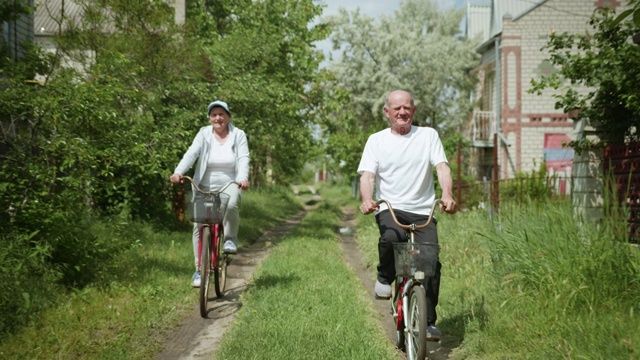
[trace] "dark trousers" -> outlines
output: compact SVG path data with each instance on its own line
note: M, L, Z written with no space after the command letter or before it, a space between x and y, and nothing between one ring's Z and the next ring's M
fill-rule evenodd
M378 247L379 255L379 263L377 267L378 273L378 281L383 284L392 284L396 277L394 258L393 243L398 242L404 242L408 241L405 230L398 227L393 220L389 211L385 210L376 215L376 219L380 234ZM425 280L424 284L427 296L430 300L427 310L427 321L428 325L434 325L437 319L436 307L438 303L441 272L441 263L438 262L435 275ZM415 232L414 241L424 243L438 243L437 230L437 222L435 217L428 227ZM426 222L427 216L394 209L398 221L402 224L422 224Z

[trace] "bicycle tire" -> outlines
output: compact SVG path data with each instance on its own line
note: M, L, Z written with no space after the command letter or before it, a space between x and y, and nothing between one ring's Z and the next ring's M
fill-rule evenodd
M396 348L400 350L401 351L405 351L406 349L405 343L406 344L405 334L404 330L396 330L396 338L395 342Z
M427 301L425 288L419 285L416 285L411 288L408 305L409 307L407 323L407 352L410 360L422 360L426 358L427 350Z
M201 230L202 247L201 251L200 264L201 277L200 292L199 296L200 300L200 313L203 318L207 318L208 312L209 291L210 285L211 261L210 257L211 253L210 247L211 243L211 230L209 226L204 226Z
M223 246L222 242L224 238L224 231L223 226L220 224L215 226L216 228L214 232L215 236L216 262L213 273L214 275L214 284L215 292L218 298L224 297L226 283L226 279L228 259L228 255L224 253Z

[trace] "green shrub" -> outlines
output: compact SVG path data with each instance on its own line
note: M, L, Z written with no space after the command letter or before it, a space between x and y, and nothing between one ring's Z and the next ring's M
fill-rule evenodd
M57 268L50 265L49 261L51 252L51 246L33 241L39 232L35 231L31 233L13 233L0 235L0 336L10 332L25 324L39 311L53 303L52 295L56 292L56 281L62 276Z
M547 174L546 163L542 162L538 168L530 173L522 172L518 172L514 179L508 180L500 184L500 200L512 200L520 202L527 202L533 199L537 201L550 198L552 196L556 178Z

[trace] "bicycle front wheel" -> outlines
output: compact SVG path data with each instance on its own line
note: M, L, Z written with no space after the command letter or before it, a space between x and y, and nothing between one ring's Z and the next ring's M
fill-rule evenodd
M224 296L226 281L227 266L229 261L228 255L223 251L224 231L222 225L216 225L215 236L216 262L213 274L214 278L215 292L218 298Z
M421 360L425 359L427 351L427 301L425 288L419 285L416 285L411 288L408 305L409 307L407 323L407 350L410 360Z
M210 260L211 252L211 229L209 226L205 226L201 229L202 245L200 261L201 280L200 289L200 313L203 318L207 318L208 306L208 302L210 298L209 294L211 274L211 258Z

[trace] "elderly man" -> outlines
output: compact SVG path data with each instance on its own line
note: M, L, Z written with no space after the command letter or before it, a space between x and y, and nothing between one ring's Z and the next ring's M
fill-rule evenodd
M438 134L434 128L412 126L412 122L416 109L412 93L400 90L389 93L385 101L384 113L390 122L391 127L369 136L357 171L361 176L360 188L362 200L360 210L364 215L376 212L376 220L380 233L378 246L379 258L377 279L374 291L377 299L389 299L391 295L391 284L395 279L393 242L405 242L404 231L395 224L384 204L378 206L373 197L374 187L377 191L376 198L388 200L393 207L399 221L405 224L418 224L426 222L436 199L434 185L433 169L435 168L440 186L442 190L440 210L452 214L456 212L456 204L452 196L452 179L446 156ZM438 340L441 334L435 325L437 319L436 308L438 301L441 265L438 261L436 274L425 285L430 305L427 311L427 339ZM428 227L416 232L416 242L438 243L436 227L437 222L435 218Z

